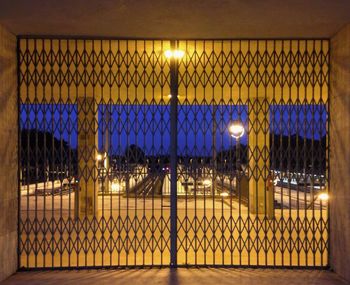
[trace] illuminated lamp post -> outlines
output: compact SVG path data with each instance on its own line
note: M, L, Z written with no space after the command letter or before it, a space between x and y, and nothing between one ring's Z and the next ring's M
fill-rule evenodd
M231 136L237 140L237 141L244 135L245 131L244 127L242 122L238 120L236 120L232 122L228 128L228 130Z
M229 125L228 130L232 138L233 137L236 141L236 190L238 193L239 181L239 177L240 161L240 157L239 142L240 138L244 135L245 131L243 123L239 120L235 120Z
M164 52L166 59L170 61L170 99L170 143L170 170L171 168L170 177L170 201L171 205L170 216L170 227L172 233L177 231L177 161L177 119L178 111L177 113L178 97L178 62L181 58L185 56L185 52L177 48L179 44L177 41L172 40L170 43L170 49ZM177 235L171 235L170 240L170 267L176 267L177 261Z
M319 203L326 202L329 200L329 194L325 191L321 191L323 192L318 193L311 202L307 208L308 209L312 208L316 201L317 200L318 200L321 202ZM322 205L321 203L320 206ZM321 209L322 211L322 206Z

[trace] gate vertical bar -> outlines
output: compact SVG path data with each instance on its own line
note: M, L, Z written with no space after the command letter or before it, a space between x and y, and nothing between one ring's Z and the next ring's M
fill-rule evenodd
M17 118L17 144L18 146L17 153L18 173L17 171L18 186L17 193L18 197L17 206L18 207L17 214L17 270L22 266L21 261L21 252L20 248L21 244L21 197L22 175L22 170L21 151L22 147L21 134L21 98L20 85L21 79L20 75L21 67L21 62L20 58L21 54L20 45L20 41L17 37L17 49L16 53L17 57L17 65L16 69L17 75L17 113L18 111Z
M170 183L171 187L170 192L170 207L171 205L170 214L170 267L177 267L177 119L178 89L178 67L177 60L173 55L170 59L170 89L171 93L170 112L170 135L171 139L170 146L170 169L171 173L170 178L171 182ZM176 41L171 41L171 49L174 50L176 49Z

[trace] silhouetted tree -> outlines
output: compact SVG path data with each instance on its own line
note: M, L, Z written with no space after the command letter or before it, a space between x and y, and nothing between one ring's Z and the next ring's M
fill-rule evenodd
M138 146L134 144L132 144L126 148L125 153L125 157L127 162L131 164L141 164L145 163L145 154L143 150Z
M21 145L20 152L22 176L22 180L28 183L41 182L47 179L48 171L57 171L62 172L68 170L70 175L76 175L77 169L77 150L70 147L68 143L65 140L56 138L52 133L35 129L23 129L21 132ZM57 173L54 177L50 177L50 179L58 179Z

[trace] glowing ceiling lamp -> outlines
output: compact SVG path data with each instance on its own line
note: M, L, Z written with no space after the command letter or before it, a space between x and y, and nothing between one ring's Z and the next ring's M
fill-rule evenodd
M171 58L180 59L185 55L185 52L181 50L166 50L164 53L165 57L169 59Z

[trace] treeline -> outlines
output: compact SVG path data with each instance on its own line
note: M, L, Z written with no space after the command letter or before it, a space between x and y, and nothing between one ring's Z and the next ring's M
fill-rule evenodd
M21 130L20 147L20 152L22 179L27 183L39 182L48 179L56 179L61 176L64 177L77 175L78 161L76 148L71 148L67 141L59 139L49 132L34 130L25 130ZM324 174L326 170L327 140L325 136L318 140L306 138L296 135L287 136L272 134L270 136L270 150L269 163L271 169L283 171L302 172L318 174ZM228 171L235 170L238 165L248 165L248 146L242 144L216 153L216 161L213 160L213 156L194 156L190 155L178 157L178 163L198 167L202 165L213 166L215 162L216 168L220 171ZM110 160L110 166L115 169L124 168L125 165L142 164L147 164L151 172L157 172L170 165L170 159L169 155L147 155L139 146L131 145L126 147L124 153L120 155L111 155Z
M71 148L68 143L64 140L57 139L52 133L36 130L31 130L23 129L20 134L20 149L21 171L21 178L23 182L27 183L42 182L48 179L51 180L61 178L65 178L68 176L75 176L77 173L77 149Z

